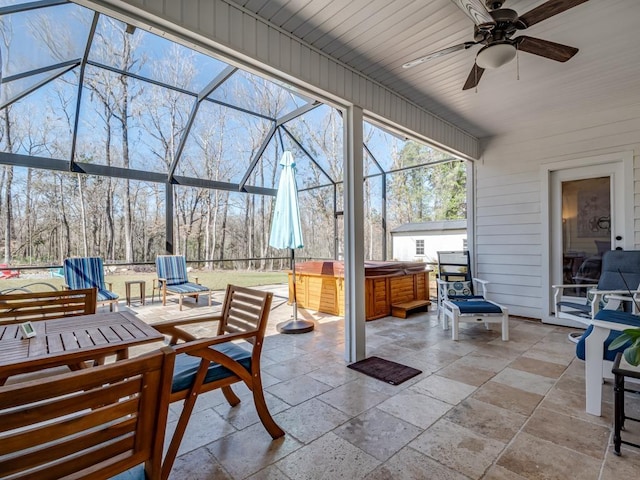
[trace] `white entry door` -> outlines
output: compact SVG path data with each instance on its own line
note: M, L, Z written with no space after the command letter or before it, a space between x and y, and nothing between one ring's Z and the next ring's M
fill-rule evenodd
M573 166L569 164L557 169L549 169L548 181L549 205L549 243L548 282L547 289L549 309L544 322L568 326L585 326L565 319L557 319L554 315L555 308L551 286L557 284L575 284L576 288L564 292L575 301L585 302L587 289L579 285L597 284L600 274L602 254L607 250L633 248L633 218L629 209L633 204L633 184L627 176L632 176L632 158L622 154L589 159L589 165Z

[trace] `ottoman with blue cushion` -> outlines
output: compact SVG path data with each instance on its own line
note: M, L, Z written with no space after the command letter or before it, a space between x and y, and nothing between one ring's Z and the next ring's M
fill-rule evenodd
M509 341L508 322L508 309L492 301L486 300L473 299L460 301L445 300L442 305L443 309L442 326L444 330L447 330L451 321L452 340L458 341L459 322L472 323L484 323L486 328L490 329L490 323L502 323L502 341Z

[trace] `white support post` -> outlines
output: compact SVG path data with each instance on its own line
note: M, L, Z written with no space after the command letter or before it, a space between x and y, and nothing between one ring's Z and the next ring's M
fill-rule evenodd
M352 362L364 359L366 354L365 335L365 288L364 265L364 220L363 175L363 109L354 105L346 109L344 128L344 226L345 314L345 358L348 362Z

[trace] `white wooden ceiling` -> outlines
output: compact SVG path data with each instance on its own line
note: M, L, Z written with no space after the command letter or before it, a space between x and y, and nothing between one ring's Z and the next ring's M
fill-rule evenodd
M565 64L524 53L519 54L519 81L516 77L516 60L496 70L486 70L477 90L461 91L472 66L478 46L429 61L411 69L403 69L401 64L433 51L473 39L473 23L449 0L229 0L256 14L342 62L358 70L446 120L481 138L544 125L565 124L588 115L630 105L640 106L640 0L592 0L530 27L524 34L579 48L579 53ZM506 0L503 7L515 9L520 15L545 2L545 0Z

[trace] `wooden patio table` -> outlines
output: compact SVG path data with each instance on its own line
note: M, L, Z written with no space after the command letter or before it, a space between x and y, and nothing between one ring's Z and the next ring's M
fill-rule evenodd
M0 326L0 385L4 384L8 377L15 375L63 365L67 365L74 370L87 367L86 361L94 360L100 364L106 355L116 355L117 360L128 358L128 348L135 345L162 340L164 336L130 312L108 312L37 321L32 322L37 336L23 339L19 323Z

